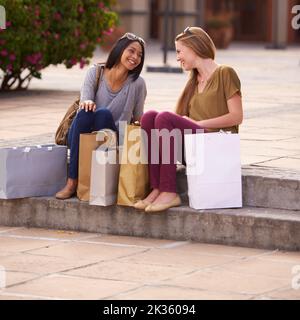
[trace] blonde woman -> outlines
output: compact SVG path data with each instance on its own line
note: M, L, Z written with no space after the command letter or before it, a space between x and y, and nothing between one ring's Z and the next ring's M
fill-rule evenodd
M174 154L175 143L174 139L170 139L169 148L163 147L161 136L150 133L155 129L158 133L165 129L171 132L175 129L181 134L183 143L184 131L188 129L193 133L203 128L207 132L227 130L237 134L238 126L242 123L243 115L240 81L234 69L228 66L218 64L215 60L216 49L214 43L206 32L198 27L189 27L176 37L175 42L177 59L185 71L190 71L190 77L177 103L176 113L149 111L144 114L141 120L141 126L147 132L148 140L148 155L150 182L152 190L148 196L134 205L138 209L143 209L147 212L156 212L180 205L181 201L176 189L176 158ZM153 158L151 145L158 144L158 163L150 163ZM170 162L165 164L162 160L164 152L169 152Z

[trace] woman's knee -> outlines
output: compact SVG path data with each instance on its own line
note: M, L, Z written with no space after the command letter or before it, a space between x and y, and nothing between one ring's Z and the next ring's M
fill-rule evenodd
M80 110L77 114L75 119L80 120L89 120L93 118L94 116L94 112L90 111L86 112L83 108L82 110Z
M94 130L100 130L105 128L109 128L113 130L117 131L113 117L111 111L103 108L96 111L95 114Z
M169 124L174 115L174 113L169 111L163 111L158 114L155 119L155 128L164 128L166 123Z
M77 114L74 120L76 122L76 126L80 126L78 127L89 125L93 122L94 117L93 112L87 112L84 110L80 110Z
M112 114L110 110L105 108L101 108L103 109L99 109L95 111L95 117L98 117L108 119L110 120L113 119Z
M158 112L153 110L150 110L143 114L142 118L141 119L141 127L147 129L145 128L153 127L153 124L155 119L158 114Z

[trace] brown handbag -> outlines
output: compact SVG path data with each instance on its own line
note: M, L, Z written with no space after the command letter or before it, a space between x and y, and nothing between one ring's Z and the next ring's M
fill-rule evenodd
M56 131L55 136L55 143L58 145L67 145L67 135L73 121L76 115L79 108L80 100L78 97L68 109L64 117L60 123ZM96 79L95 94L99 84L99 82L102 76L105 65L105 64L101 63L100 64L96 64L97 70L96 75Z

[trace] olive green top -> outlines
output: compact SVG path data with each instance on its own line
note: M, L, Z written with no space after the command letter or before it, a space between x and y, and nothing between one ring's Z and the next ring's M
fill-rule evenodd
M206 85L202 93L199 93L197 88L195 93L190 102L189 109L189 117L197 121L205 120L218 117L229 113L227 101L236 94L241 95L241 83L234 69L228 66L222 65L216 69L208 80ZM229 131L233 133L238 133L238 125L229 128L209 129L208 132L216 132L220 130Z

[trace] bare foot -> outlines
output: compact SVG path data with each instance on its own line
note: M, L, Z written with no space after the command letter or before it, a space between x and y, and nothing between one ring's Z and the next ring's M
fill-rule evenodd
M157 197L153 203L154 204L165 204L169 203L175 199L177 195L177 193L163 192L161 192L158 197Z
M153 203L157 197L158 197L160 193L159 189L153 189L151 193L144 199L143 199L144 201L149 203Z

